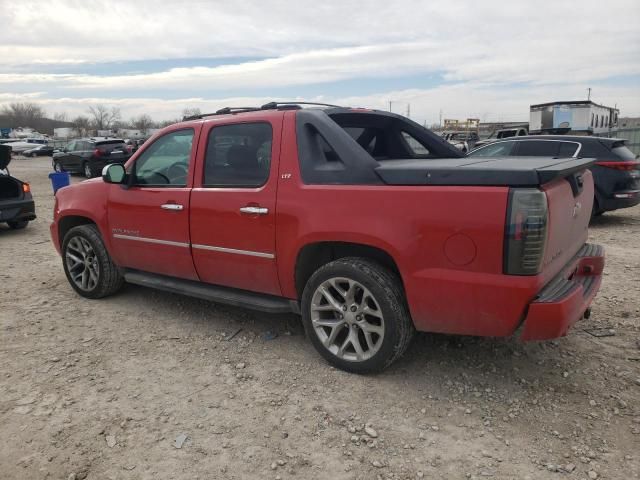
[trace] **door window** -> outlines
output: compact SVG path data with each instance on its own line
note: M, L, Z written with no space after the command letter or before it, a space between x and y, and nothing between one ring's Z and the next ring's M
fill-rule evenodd
M240 187L255 188L264 185L268 179L271 163L272 140L273 134L271 125L267 123L246 123L215 127L210 131L206 151L203 183L205 187Z
M549 156L553 157L558 155L560 142L550 141L522 141L518 143L517 156Z
M72 141L66 146L66 150L69 152L71 152L75 151L75 147L78 142L74 141Z
M469 155L472 156L490 157L497 156L507 156L511 155L514 147L514 142L510 141L504 142L498 142L490 144L488 146L477 149L479 150L472 151Z
M145 186L186 186L189 163L194 133L194 129L186 129L169 133L159 138L143 152L134 165L134 184Z

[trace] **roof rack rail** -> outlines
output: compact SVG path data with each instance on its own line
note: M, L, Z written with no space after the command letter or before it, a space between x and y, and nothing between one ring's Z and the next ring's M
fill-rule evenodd
M262 111L263 110L276 109L280 106L291 106L295 107L297 105L311 105L331 107L340 108L344 108L338 105L325 103L316 102L296 101L288 101L280 102L272 101L274 102L269 102L261 106Z
M182 121L196 120L211 116L239 113L254 111L259 111L261 108L253 107L224 107L212 113L207 113L188 116L183 117Z

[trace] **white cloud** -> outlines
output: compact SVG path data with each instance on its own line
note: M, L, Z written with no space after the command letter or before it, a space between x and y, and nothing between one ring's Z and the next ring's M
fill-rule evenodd
M310 85L321 95L324 83L357 79L365 83L381 78L441 74L450 84L428 89L417 82L414 89L342 99L348 103L385 106L389 99L410 103L415 117L433 120L440 108L458 117L473 116L526 115L529 103L583 97L587 87L592 85L599 101L617 104L632 114L640 113L640 89L621 86L610 79L617 77L637 78L640 74L640 31L637 26L640 4L635 0L610 0L604 10L600 1L586 0L579 3L542 0L535 2L505 2L500 0L441 2L410 0L358 2L351 0L317 2L305 0L292 3L285 0L229 2L220 0L197 0L184 4L166 0L115 1L99 0L24 0L4 5L0 13L0 59L0 91L13 92L0 95L0 104L18 96L34 94L49 109L78 111L97 101L120 106L125 114L147 111L161 117L175 117L191 96L204 105L238 104L236 100L211 92L242 91L252 101L252 91ZM168 58L225 57L266 56L270 58L210 67L175 68L155 73L108 76L80 74L54 74L47 63L82 66L87 63ZM17 73L25 63L36 73ZM151 90L161 98L143 99Z

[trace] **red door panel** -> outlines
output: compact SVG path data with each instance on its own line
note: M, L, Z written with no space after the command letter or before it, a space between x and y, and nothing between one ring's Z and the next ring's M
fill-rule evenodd
M108 218L111 231L114 258L119 265L130 268L188 279L197 279L189 244L189 215L188 211L190 188L145 188L133 187L126 189L114 184L110 193ZM168 209L181 206L181 210Z
M193 259L200 279L204 282L270 294L280 295L280 288L277 273L275 253L275 221L276 195L282 112L278 112L268 121L256 122L270 125L272 134L270 153L270 163L264 167L265 184L257 187L222 185L214 186L216 179L222 178L221 182L230 179L229 169L233 171L234 153L236 149L240 156L246 153L258 166L255 156L263 156L268 144L263 136L258 141L246 140L235 129L226 127L240 123L251 123L250 116L244 115L241 122L207 125L203 129L198 148L205 162L200 162L196 171L190 206L190 227ZM217 166L213 165L215 155L218 155ZM262 135L265 129L256 127ZM213 166L213 174L206 173ZM263 154L255 153L262 148ZM220 143L212 137L221 138ZM217 149L217 154L211 152Z

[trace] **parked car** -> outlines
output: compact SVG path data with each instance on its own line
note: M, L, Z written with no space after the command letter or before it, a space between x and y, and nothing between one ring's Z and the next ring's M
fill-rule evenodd
M48 145L48 139L44 138L26 138L8 144L12 149L12 153L18 153L22 154L25 150L30 150L40 145Z
M640 163L635 155L626 146L626 139L585 136L548 135L537 135L498 141L470 152L469 157L495 157L506 156L525 157L538 156L594 158L596 162L591 167L595 185L595 193L591 215L596 216L608 211L634 206L640 203Z
M34 148L28 149L22 152L22 155L29 157L46 156L52 156L54 150L53 146L47 145L40 145Z
M11 148L5 145L0 145L0 223L5 222L13 229L24 229L28 224L28 222L36 218L35 207L29 184L9 175L8 166L11 160Z
M88 178L92 178L99 175L105 165L113 163L124 163L130 156L122 139L103 137L97 137L95 138L84 138L71 141L62 151L54 151L52 161L53 169L58 172L65 171L84 174Z
M522 126L517 128L512 128L496 130L495 132L492 132L488 138L476 141L472 148L478 148L498 140L514 137L528 136L528 130Z
M102 177L58 190L51 234L71 287L81 296L98 299L113 294L126 282L273 313L300 312L308 336L319 353L333 365L352 372L378 371L388 366L406 350L415 331L541 340L563 336L574 323L587 314L600 285L604 261L603 248L585 243L594 191L589 159L529 158L517 163L505 157L468 159L443 139L405 117L388 112L337 107L305 108L290 104L271 103L256 109L226 109L212 116L201 115L167 127L154 135L125 165L115 164L105 169Z
M479 138L476 132L463 132L458 131L454 132L443 132L442 137L446 140L464 153L466 153L474 147Z

